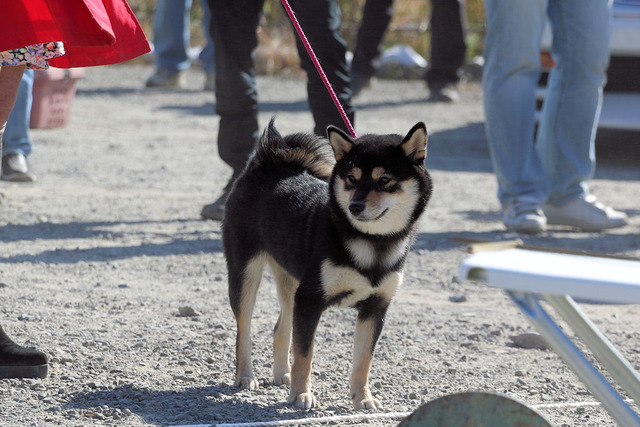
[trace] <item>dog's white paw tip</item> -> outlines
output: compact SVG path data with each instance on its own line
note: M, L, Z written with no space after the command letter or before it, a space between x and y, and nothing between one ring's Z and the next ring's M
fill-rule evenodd
M289 373L285 373L287 374L279 375L274 377L274 384L278 386L285 385L290 385L291 383L291 374Z
M368 410L375 410L382 409L382 404L377 399L371 398L367 398L369 399L364 399L358 402L354 402L354 406L356 410L361 410L359 409Z
M259 388L258 381L251 377L241 377L236 380L235 385L235 386L240 388L243 389L255 390Z
M312 393L301 393L296 396L290 395L289 400L288 398L288 403L293 403L296 408L307 410L317 406L317 403L315 397Z

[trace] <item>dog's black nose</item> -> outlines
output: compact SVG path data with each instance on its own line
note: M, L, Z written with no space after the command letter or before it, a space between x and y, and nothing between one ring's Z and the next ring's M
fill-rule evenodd
M356 201L351 201L349 205L349 211L350 211L352 215L357 215L361 214L364 210L366 205L362 202Z

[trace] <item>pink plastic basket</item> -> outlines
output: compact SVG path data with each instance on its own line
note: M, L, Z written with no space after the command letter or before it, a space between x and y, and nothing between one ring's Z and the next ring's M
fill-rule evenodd
M30 128L35 129L44 128L42 129L62 127L66 125L70 116L72 103L76 92L76 84L77 80L84 76L84 70L80 68L70 69L59 69L51 68L47 70L39 70L35 72L33 91L33 103L31 111Z

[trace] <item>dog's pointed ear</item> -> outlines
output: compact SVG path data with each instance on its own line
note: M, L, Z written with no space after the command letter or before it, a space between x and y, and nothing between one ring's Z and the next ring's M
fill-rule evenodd
M264 130L263 135L263 139L266 141L278 141L282 140L282 136L281 135L278 131L275 126L275 122L276 116L272 116L272 117L267 128Z
M259 144L266 148L271 149L267 147L277 147L281 145L282 137L276 128L274 123L276 118L277 117L273 116L270 121L268 125L264 130L261 135L259 139Z
M427 152L427 140L428 138L425 123L419 122L410 130L403 140L400 146L409 160L418 164L422 164L426 158Z
M351 137L344 132L338 128L331 125L327 127L327 133L329 141L333 149L336 161L340 160L350 151L353 146L353 141Z

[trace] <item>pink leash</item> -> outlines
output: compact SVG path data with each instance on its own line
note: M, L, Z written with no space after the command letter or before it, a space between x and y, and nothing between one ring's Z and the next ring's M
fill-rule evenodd
M334 103L339 112L351 135L356 139L357 136L351 123L337 97L329 81L320 64L318 59L313 50L296 17L295 16L293 11L287 0L281 0L284 7L293 24L295 29L313 62L318 72Z

